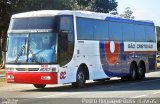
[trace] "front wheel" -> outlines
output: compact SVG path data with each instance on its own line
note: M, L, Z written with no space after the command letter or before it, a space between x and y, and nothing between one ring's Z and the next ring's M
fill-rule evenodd
M84 71L80 70L78 70L76 80L76 82L72 83L72 86L75 87L81 87L85 86L86 79Z
M34 87L40 89L41 89L45 88L46 84L34 84Z

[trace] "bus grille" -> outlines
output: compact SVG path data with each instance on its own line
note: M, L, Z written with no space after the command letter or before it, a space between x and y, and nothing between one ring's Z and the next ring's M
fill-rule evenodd
M16 68L17 71L38 71L40 69L38 68Z

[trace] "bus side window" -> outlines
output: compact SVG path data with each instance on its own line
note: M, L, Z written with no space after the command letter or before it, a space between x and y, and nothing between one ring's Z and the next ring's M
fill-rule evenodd
M93 20L94 24L94 39L97 40L109 40L108 29L108 22L107 21L97 20Z
M135 37L135 41L138 42L145 42L146 40L145 30L143 29L145 29L143 25L135 25L134 27Z
M123 41L128 42L134 42L135 41L134 30L134 25L132 24L123 23L122 25L123 35Z
M122 24L118 22L109 22L109 30L110 40L113 41L122 41Z
M78 17L77 18L76 24L77 26L77 39L80 40L93 40L93 38L94 32L93 34L94 29L93 31L94 27L93 28L94 23L92 22L95 22L91 19L84 18Z
M155 30L154 26L145 26L145 27L146 41L149 42L155 42L156 41L155 34Z

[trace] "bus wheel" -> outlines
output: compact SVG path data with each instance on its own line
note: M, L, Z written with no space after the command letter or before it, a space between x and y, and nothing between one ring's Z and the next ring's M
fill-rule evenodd
M144 78L145 76L145 70L144 66L140 65L137 71L137 79L140 80Z
M41 89L45 88L46 84L34 84L34 87L40 89Z
M135 79L136 81L136 70L137 68L135 64L131 64L130 68L129 79L130 80L134 81Z
M72 83L72 86L75 87L81 87L85 86L86 79L85 74L83 70L78 70L76 80L76 82Z

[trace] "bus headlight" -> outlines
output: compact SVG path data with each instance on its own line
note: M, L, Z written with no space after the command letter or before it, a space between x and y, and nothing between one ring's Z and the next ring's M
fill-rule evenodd
M6 68L6 71L14 71L14 68Z
M51 80L51 77L49 76L41 76L41 80Z
M14 79L14 76L13 75L9 75L8 74L7 79Z

